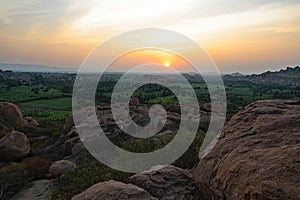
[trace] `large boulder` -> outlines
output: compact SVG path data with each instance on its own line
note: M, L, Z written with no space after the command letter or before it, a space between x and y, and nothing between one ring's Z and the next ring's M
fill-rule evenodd
M21 130L26 124L25 120L24 120L21 112L19 108L14 104L6 102L0 102L0 131L4 131L9 132L13 130Z
M30 152L30 148L29 141L25 134L21 132L16 131L12 131L12 132L7 134L2 138L0 140L0 161L17 161L27 156Z
M129 177L129 182L138 186L146 190L153 196L161 200L178 200L185 199L194 200L198 200L202 199L198 188L188 172L184 170L171 165L160 168L151 170L138 174L132 175L134 176Z
M156 198L152 197L149 193L144 190L143 189L131 184L126 184L124 183L111 180L106 182L101 182L92 186L86 190L79 194L73 197L72 200L92 200L90 199L97 200L130 200L157 200Z
M300 178L299 180L300 168L300 103L293 101L278 101L259 101L251 104L235 115L232 118L224 128L214 148L207 154L202 157L200 161L193 171L193 177L205 199L300 199Z
M49 174L50 172L51 176L55 177L59 177L64 173L76 167L76 166L73 162L66 160L59 160L61 161L57 161L52 164L49 169Z

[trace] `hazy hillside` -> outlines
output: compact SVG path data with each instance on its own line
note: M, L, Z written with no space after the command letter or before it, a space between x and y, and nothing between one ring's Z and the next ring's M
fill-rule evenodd
M22 72L73 72L77 70L71 68L67 68L48 66L43 65L27 64L22 64L12 63L14 64L8 63L0 63L0 70L8 70Z
M279 71L272 72L268 71L264 73L260 74L256 74L244 76L236 76L228 75L225 77L231 77L235 79L236 78L239 80L243 80L258 83L274 84L283 85L290 85L299 86L300 84L300 66L295 66L297 67L288 67Z

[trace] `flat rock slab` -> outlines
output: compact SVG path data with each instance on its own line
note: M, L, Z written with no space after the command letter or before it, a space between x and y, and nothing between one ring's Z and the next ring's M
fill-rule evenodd
M11 200L40 200L51 199L52 192L56 189L57 189L57 181L55 180L39 180L30 183L18 192Z
M138 186L149 192L153 196L161 200L180 200L184 199L193 200L198 200L202 199L198 188L196 184L189 173L184 170L171 165L167 166L162 166L155 170L155 167L151 170L142 173L136 174L130 177L129 178L129 182Z

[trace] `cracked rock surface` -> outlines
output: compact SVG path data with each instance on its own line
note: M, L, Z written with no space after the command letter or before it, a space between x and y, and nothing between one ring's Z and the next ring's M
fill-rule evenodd
M205 199L299 199L300 197L300 138L300 102L288 101L274 100L276 101L262 101L254 102L238 113L228 122L214 148L205 156L200 161L193 171L193 177Z

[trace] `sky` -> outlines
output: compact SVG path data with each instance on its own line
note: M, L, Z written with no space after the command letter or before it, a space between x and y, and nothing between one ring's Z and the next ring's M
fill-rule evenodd
M43 64L44 65L78 68L89 53L93 49L99 44L120 33L140 28L162 28L178 32L187 36L202 46L214 61L221 72L228 73L234 72L249 73L257 73L269 70L275 70L300 64L300 0L253 0L249 1L225 0L153 0L149 1L141 0L105 0L53 0L49 1L37 0L0 0L0 62L9 63ZM147 56L147 60L162 58L153 54ZM136 56L131 56L131 59L144 59ZM179 65L177 61L171 65ZM113 53L114 49L106 50ZM164 66L167 61L161 61Z

